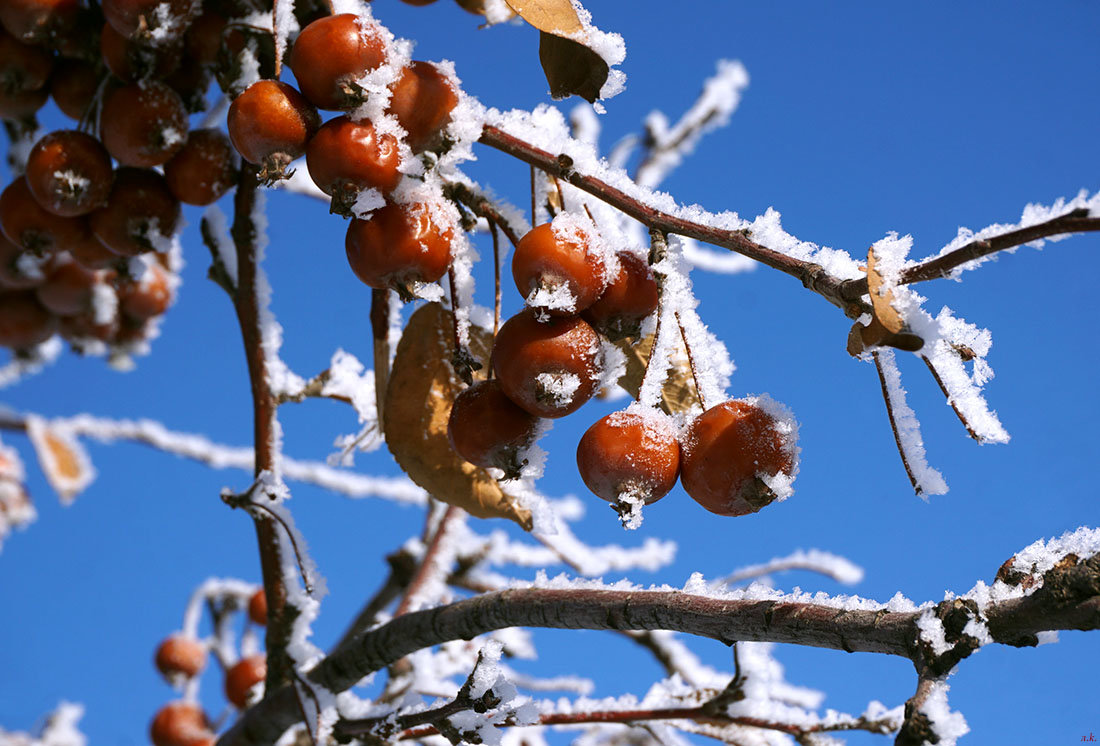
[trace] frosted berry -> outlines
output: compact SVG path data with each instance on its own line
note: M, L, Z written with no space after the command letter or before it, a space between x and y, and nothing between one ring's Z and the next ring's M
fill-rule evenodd
M148 78L165 78L179 67L182 59L183 47L180 41L158 45L144 44L136 40L122 36L109 24L104 24L100 39L100 48L103 59L110 71L121 80L129 83Z
M23 43L0 29L0 88L10 93L30 91L43 88L49 79L54 63L52 56L44 47Z
M663 414L620 411L606 416L591 426L582 437L577 448L578 469L584 482L593 493L625 512L630 512L630 505L654 503L675 487L680 465L680 449L674 425Z
M454 83L433 63L414 60L409 66L403 69L397 81L392 87L389 109L407 133L407 143L414 153L432 146L443 129L450 121L452 112L459 100Z
M730 400L710 408L691 423L683 441L681 480L686 492L707 510L722 515L737 516L755 512L777 499L776 491L764 481L788 485L795 472L797 452L794 428L789 422L778 420L753 400Z
M283 178L286 168L291 162L305 153L307 144L320 127L320 119L315 108L293 87L275 80L260 80L250 86L233 101L228 114L228 132L234 146L246 161L263 167L261 178L271 180Z
M379 135L370 121L356 122L343 115L327 121L309 142L306 153L308 169L311 177L320 189L332 197L331 212L349 216L359 194L363 189L374 188L385 194L392 192L401 181L399 143L389 134Z
M179 201L173 196L162 175L152 169L124 168L117 169L113 187L106 205L90 215L89 220L96 238L109 249L119 255L132 256L155 250L174 233L181 214Z
M227 25L227 18L213 11L205 11L191 24L186 33L184 41L186 56L197 61L202 67L209 67L217 61L219 49L222 44L222 35Z
M0 196L0 228L9 240L27 251L40 255L60 252L86 240L88 227L84 218L72 217L59 217L42 208L32 194L25 177L20 177L7 187Z
M171 304L173 295L167 271L156 263L151 262L140 279L123 282L118 287L119 308L124 314L134 320L143 321L163 314Z
M338 110L355 108L365 100L365 94L355 81L369 71L376 69L386 61L385 31L377 24L352 14L345 13L318 19L307 26L296 39L288 57L288 61L303 94L320 109Z
M658 288L648 264L631 252L621 251L617 253L619 269L601 296L583 312L582 316L600 332L613 341L628 337L639 337L642 321L656 310L658 303Z
M195 703L177 700L166 705L157 712L150 726L150 736L154 746L198 746L213 735L208 720L200 707Z
M504 471L507 479L519 478L522 467L528 462L522 456L533 442L537 432L539 419L512 402L503 392L497 379L478 382L462 391L455 399L448 421L448 436L455 451L469 462L482 467L492 467Z
M218 129L200 129L189 132L187 144L164 166L164 177L171 192L183 203L203 206L213 203L227 192L236 181L235 152L227 136Z
M263 682L266 676L266 657L261 654L244 658L229 669L226 674L225 683L225 693L228 700L238 708L243 709L248 703L250 690L259 683Z
M248 605L248 615L252 622L259 625L267 625L268 608L266 596L264 589L260 588L250 597Z
M604 291L606 284L606 268L602 257L594 248L596 238L580 217L562 213L551 223L540 225L528 232L517 244L512 262L512 273L517 288L529 306L541 312L556 316L569 316L580 312L595 302Z
M38 302L33 290L13 290L0 293L0 346L18 349L30 348L47 340L58 330L58 319Z
M121 165L150 167L166 163L185 144L188 128L188 113L179 95L167 85L158 81L145 81L114 90L105 97L100 117L100 135L107 150Z
M146 43L163 43L181 38L192 18L193 8L199 5L191 0L102 0L101 7L103 14L107 21L118 33L127 38L136 38Z
M165 639L158 647L155 654L155 665L159 672L166 677L171 678L179 677L192 678L200 673L205 666L207 654L205 646L195 638L178 635L174 635Z
M409 205L390 203L373 213L369 219L353 219L348 227L345 244L349 264L360 280L374 289L392 289L409 299L416 284L435 282L446 273L451 261L451 243L455 230L442 206L423 203Z
M81 120L91 103L99 86L100 81L93 67L81 61L65 59L59 62L51 78L49 91L58 107L65 115L75 120Z
M533 415L548 418L562 417L576 410L595 394L599 384L600 362L600 338L590 325L579 317L552 318L546 323L538 322L532 309L525 309L508 320L500 329L493 347L492 364L503 391L512 401Z
M113 179L113 170L110 156L98 139L78 130L58 130L45 135L33 147L28 157L25 173L28 187L40 206L55 215L71 217L87 214L106 203Z

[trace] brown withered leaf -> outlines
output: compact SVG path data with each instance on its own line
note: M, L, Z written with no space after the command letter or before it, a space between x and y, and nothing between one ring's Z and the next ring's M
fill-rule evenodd
M450 313L437 303L428 303L413 313L398 344L386 392L384 410L384 430L387 444L396 461L411 479L437 499L462 508L477 517L506 517L530 531L532 524L530 512L519 506L486 471L465 461L451 447L447 433L447 424L454 398L464 388L451 367L453 348ZM492 336L484 330L471 328L471 352L478 360L487 361Z
M905 323L893 305L893 292L885 286L885 281L876 267L877 259L872 245L868 252L867 269L868 289L875 318L888 333L895 334L902 331L905 327Z
M876 346L887 346L915 353L923 347L924 341L921 337L911 331L893 305L894 294L888 287L876 266L877 261L873 246L869 249L866 269L868 282L868 292L871 300L873 317L870 324L865 327L857 321L850 330L847 343L847 351L853 356L857 357L868 348Z
M599 93L609 74L609 67L600 55L577 41L542 31L540 35L539 56L553 98L560 99L575 94L580 96L590 103L594 103L599 97Z
M668 414L690 411L694 407L701 406L692 376L691 370L684 353L676 356L663 387L659 406ZM651 334L634 344L627 338L614 343L626 356L626 371L619 379L618 383L635 398L638 397L647 363L655 337Z
M570 0L506 0L507 4L526 21L540 31L539 56L553 98L564 98L575 93L591 103L599 99L599 92L606 81L609 73L608 65L595 51L575 39L584 32L584 28Z
M581 31L583 27L576 12L570 0L506 0L507 4L528 23L543 32L568 35Z
M50 426L46 421L36 417L28 417L26 424L28 436L33 446L46 479L59 495L63 503L68 504L94 480L95 472L90 460L82 445L70 435Z

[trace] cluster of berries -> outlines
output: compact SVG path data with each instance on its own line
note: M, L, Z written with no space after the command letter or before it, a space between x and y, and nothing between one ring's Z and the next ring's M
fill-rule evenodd
M517 478L526 462L524 455L538 434L540 418L558 418L574 412L596 393L601 381L601 335L612 341L639 337L643 321L658 308L658 285L647 262L629 251L612 252L605 248L595 227L578 216L562 212L550 223L537 226L519 241L512 262L512 275L528 306L504 324L495 339L492 356L494 378L476 383L457 395L449 420L449 435L455 451L473 464L502 470L506 478ZM680 478L688 494L708 510L722 515L740 515L757 511L781 493L793 475L796 452L792 422L762 400L730 400L709 409L688 424L682 436L673 418L638 405L606 416L590 427L578 443L577 464L586 486L617 509L629 525L636 525L639 507L666 496Z
M285 177L288 164L305 154L309 174L319 189L331 197L331 211L351 219L345 241L349 264L359 279L372 288L395 290L408 299L419 284L436 282L446 273L452 261L451 246L456 227L453 214L439 197L425 198L423 193L396 194L403 182L402 161L441 144L443 132L458 101L458 87L437 65L416 60L401 68L388 88L389 102L377 122L354 111L368 102L368 92L356 81L393 62L387 30L372 20L348 13L316 19L300 32L287 58L301 91L272 78L255 82L234 99L229 112L228 129L234 146L244 159L261 167L260 179L274 180ZM321 123L318 109L350 112ZM368 209L374 211L365 219L353 216Z
M191 699L183 699L167 703L156 713L151 724L150 733L154 746L213 746L216 740L211 723L200 705ZM182 633L167 638L157 648L154 661L157 669L173 686L184 685L199 676L206 667L208 648L204 642ZM249 705L252 690L266 678L266 657L262 653L245 656L225 669L224 692L227 700L239 710ZM263 589L259 589L249 598L247 612L249 621L259 626L267 623L267 604Z

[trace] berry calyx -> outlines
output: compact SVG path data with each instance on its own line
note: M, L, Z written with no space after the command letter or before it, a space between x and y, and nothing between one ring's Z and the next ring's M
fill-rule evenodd
M227 671L225 681L225 693L228 700L239 709L245 708L249 701L249 693L256 685L264 681L266 674L266 657L262 654L246 657L234 665Z
M354 81L380 66L386 61L386 42L384 29L372 22L352 14L345 13L318 19L306 26L295 41L288 58L288 65L292 70L303 94L319 109L345 110L354 108L365 101L365 93Z
M537 435L539 419L517 405L505 395L497 379L476 382L461 392L455 399L448 421L448 436L455 451L470 463L486 468L490 467L502 470L506 479L516 479L527 462L523 456Z
M531 309L525 309L508 320L500 329L495 341L492 356L493 369L503 391L514 403L535 416L549 418L562 417L576 410L595 394L599 384L600 362L600 338L590 325L579 317L552 318L546 323L539 322Z
M407 133L407 144L414 153L427 149L433 145L451 119L451 114L459 100L454 82L436 65L423 61L414 61L401 71L400 78L392 85L389 109Z
M598 238L584 218L563 212L551 222L537 226L527 233L517 244L512 263L512 273L517 288L529 306L543 314L566 316L577 314L594 303L604 291L607 283L604 259L596 247Z
M227 136L218 129L200 129L189 132L187 143L164 167L165 180L172 194L183 203L202 206L211 204L225 194L232 186L236 180L235 151Z
M602 295L581 314L598 331L612 341L639 336L642 322L658 307L658 287L648 264L633 253L621 250L617 254L619 269Z
M626 522L637 516L636 510L643 504L651 504L665 495L675 486L680 466L680 448L675 427L667 417L658 412L625 410L607 415L591 426L582 437L577 447L577 464L582 479L594 494L612 504Z
M348 227L345 243L349 265L361 281L375 289L393 289L405 299L411 299L417 284L436 282L446 273L451 261L451 244L456 228L450 215L442 204L430 203L401 204L390 203L373 213L369 219L353 219Z
M158 647L155 654L155 666L161 674L170 679L179 677L192 678L198 675L205 667L207 652L205 646L194 638L181 635L174 635L165 639Z
M250 163L262 166L260 180L273 181L286 177L286 168L291 162L305 153L307 144L320 127L320 118L314 106L293 87L276 80L260 80L250 86L233 101L228 114L228 132L234 146L243 158Z
M100 117L100 135L107 150L121 165L150 167L167 163L185 144L188 128L188 113L180 96L170 87L160 81L146 81L117 88L105 97Z
M45 210L59 216L72 217L86 214L105 204L112 185L113 171L110 156L99 140L83 132L72 130L61 130L48 133L36 143L28 156L25 173L28 187L34 197Z
M89 217L92 230L98 240L111 251L124 256L133 256L159 249L174 233L181 214L179 201L173 196L162 175L152 169L124 168L117 169L114 182L107 204Z
M177 701L166 705L157 712L150 726L150 736L154 746L198 746L213 735L206 717L201 708L193 702Z
M309 142L306 153L308 169L311 177L320 189L332 197L330 212L352 217L352 209L361 191L372 187L385 194L392 192L401 181L399 142L390 134L379 135L371 121L356 122L343 115L327 121Z
M776 499L790 493L790 484L797 471L797 427L792 418L769 399L762 397L740 400L730 400L710 408L691 423L682 442L681 481L688 495L709 511L721 515L736 516L756 512Z
M248 615L252 622L259 625L267 625L268 607L265 591L261 586L250 598L248 605Z

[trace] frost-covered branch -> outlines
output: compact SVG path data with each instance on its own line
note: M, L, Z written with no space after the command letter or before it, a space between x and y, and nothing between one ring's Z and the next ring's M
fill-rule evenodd
M992 587L980 582L968 595L918 607L899 597L885 605L860 599L804 594L783 594L756 586L744 590L701 595L707 584L693 579L686 590L632 588L625 590L591 581L548 581L549 587L517 588L483 595L431 609L406 614L348 640L308 673L309 679L333 692L345 691L366 676L413 652L452 640L467 640L491 631L517 626L601 630L673 630L732 644L737 641L772 641L857 652L883 653L906 658L939 677L983 644L1036 645L1039 632L1062 629L1100 629L1100 530L1082 529L1057 540L1033 544L1005 565ZM221 746L272 744L297 719L293 690L288 687L272 692L220 739Z

